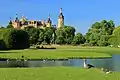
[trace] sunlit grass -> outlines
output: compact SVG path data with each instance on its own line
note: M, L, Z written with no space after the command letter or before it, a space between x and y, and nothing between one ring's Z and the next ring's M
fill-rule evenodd
M77 58L81 58L85 57L90 58L97 58L108 57L112 57L108 54L97 52L88 51L80 50L13 50L11 51L4 51L0 53L0 57L3 58L11 58L12 59L21 58L21 56L23 56L27 58L28 59L47 59L45 58L52 59L62 59Z
M42 68L0 68L1 76L0 74L0 79L3 80L119 80L120 78L120 73L114 72L110 74L106 74L100 70L96 69L84 69L76 67L46 67Z
M0 51L0 57L3 58L10 58L12 59L21 58L21 56L23 56L28 59L63 59L76 58L74 59L78 58L82 58L86 57L87 58L102 58L111 57L111 54L118 54L120 53L120 49L118 48L102 47L88 47L72 46L58 46L57 49L51 50L46 50L48 49L40 50L42 49L38 50L34 50L30 49L26 50L16 50L4 51Z

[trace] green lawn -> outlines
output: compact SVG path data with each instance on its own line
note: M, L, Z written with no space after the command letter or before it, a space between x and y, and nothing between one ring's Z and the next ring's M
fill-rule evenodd
M45 67L43 68L0 68L0 73L1 71L0 78L2 80L120 80L120 73L114 72L110 74L106 74L100 70L96 69L84 69L76 67Z
M100 70L98 69L86 69L75 67L62 67L58 66L60 67L52 67L34 68L0 68L0 72L1 72L0 76L0 80L120 80L120 73L118 72L114 72L110 74L106 74ZM97 58L102 57L100 58L107 57L111 57L111 54L120 54L120 49L118 48L100 47L91 47L69 46L57 46L57 49L53 50L30 50L32 49L24 50L16 50L0 51L0 57L3 58L9 58L13 59L17 58L21 58L21 56L25 56L28 59L38 59L42 58L57 59L77 58L81 58L85 57L90 58Z
M61 59L76 58L85 58L83 57L92 58L102 58L111 57L111 54L120 54L120 49L118 48L102 47L89 47L73 46L55 46L58 48L54 50L34 50L30 49L26 50L12 50L4 51L0 51L0 58L10 58L12 59L21 58L21 56L23 56L28 59L41 59L39 58L44 59Z
M0 57L3 58L10 58L12 59L21 58L21 56L23 56L27 58L28 59L41 59L39 58L43 59L47 59L45 58L52 59L61 59L76 58L81 58L85 57L90 58L101 58L105 57L103 58L107 57L111 57L112 56L104 52L101 52L91 51L87 49L75 49L77 50L69 49L63 49L49 50L33 50L29 49L31 50L18 50L4 51L0 51Z

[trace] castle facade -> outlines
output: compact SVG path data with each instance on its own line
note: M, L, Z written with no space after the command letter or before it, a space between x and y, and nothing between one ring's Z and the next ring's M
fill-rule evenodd
M47 27L52 27L53 26L52 21L50 17L50 15L46 21L42 20L43 21L37 20L30 20L26 19L23 15L21 19L20 20L17 16L17 14L15 20L12 21L11 19L10 22L11 22L13 27L17 29L24 29L25 27L32 26L36 28L43 28L43 29ZM60 8L60 13L58 17L58 23L57 28L61 28L64 24L64 17L62 12L62 8Z

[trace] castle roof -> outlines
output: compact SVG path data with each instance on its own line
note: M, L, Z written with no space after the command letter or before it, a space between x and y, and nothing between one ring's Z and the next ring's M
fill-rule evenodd
M59 18L63 18L64 19L63 13L60 13L59 16Z
M49 23L53 23L52 22L50 18L50 16L49 16L47 21L45 22Z
M62 8L60 8L60 13L58 18L63 18L64 19L63 13L62 12Z
M23 15L22 18L21 17L20 21L26 21L27 20Z

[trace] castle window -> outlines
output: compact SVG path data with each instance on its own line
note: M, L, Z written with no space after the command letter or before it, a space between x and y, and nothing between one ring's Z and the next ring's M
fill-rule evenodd
M28 23L31 24L31 22Z
M36 24L36 21L34 21L34 24Z

